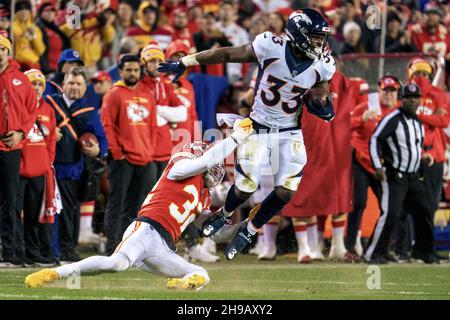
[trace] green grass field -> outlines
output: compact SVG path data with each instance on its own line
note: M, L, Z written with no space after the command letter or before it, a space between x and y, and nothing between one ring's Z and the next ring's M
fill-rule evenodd
M202 291L186 292L169 290L165 288L166 279L134 269L121 273L81 277L81 289L67 289L65 280L58 281L44 288L36 289L24 288L24 276L38 269L0 269L0 299L161 299L280 299L284 300L293 299L450 299L450 264L430 265L421 264L389 265L380 266L381 274L381 289L368 290L367 279L371 276L367 272L368 264L351 265L328 262L301 265L297 264L294 256L282 256L272 262L258 262L254 256L242 255L232 262L222 261L216 264L203 264L210 274L211 282Z

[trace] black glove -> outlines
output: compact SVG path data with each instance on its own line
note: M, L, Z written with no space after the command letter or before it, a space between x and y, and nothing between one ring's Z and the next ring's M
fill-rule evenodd
M159 68L158 66L157 71L164 73L171 73L175 74L173 81L174 82L178 81L178 80L185 71L186 70L186 66L180 61L173 61L167 60L167 62L160 63Z
M331 121L334 119L335 115L332 105L331 99L328 95L325 102L324 102L319 99L311 100L307 100L305 104L306 104L307 109L310 113L315 115L327 121Z

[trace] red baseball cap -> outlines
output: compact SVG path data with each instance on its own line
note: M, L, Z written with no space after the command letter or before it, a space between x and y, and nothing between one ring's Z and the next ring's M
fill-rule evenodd
M166 59L170 59L170 57L176 53L181 52L185 53L187 56L189 53L189 47L183 40L179 39L177 39L170 44L165 53L165 55Z
M112 80L108 72L106 71L97 71L94 75L90 80L92 82L113 81Z
M379 87L383 90L386 88L393 88L397 90L400 88L400 84L397 78L393 76L385 76L379 80L378 83Z

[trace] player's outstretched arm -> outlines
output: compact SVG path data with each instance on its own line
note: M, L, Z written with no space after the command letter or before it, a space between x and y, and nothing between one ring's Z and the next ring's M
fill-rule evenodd
M217 48L206 50L196 54L185 56L179 61L169 61L160 64L157 71L165 73L172 73L176 75L172 82L176 82L180 76L184 73L187 67L202 64L217 64L229 62L239 63L258 62L257 58L251 44L241 45L243 46Z
M202 173L208 170L212 167L220 163L234 151L238 144L240 144L253 132L252 121L248 118L241 120L237 120L234 125L234 130L230 137L223 140L205 152L201 157L193 159L183 159L175 163L167 175L168 179L175 180L182 180Z

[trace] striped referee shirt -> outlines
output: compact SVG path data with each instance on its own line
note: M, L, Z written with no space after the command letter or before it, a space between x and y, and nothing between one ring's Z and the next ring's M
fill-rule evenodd
M397 171L404 173L414 173L418 172L420 165L422 149L424 138L424 127L420 120L415 116L410 115L404 112L400 107L386 116L381 120L370 139L370 156L374 168L379 170L383 166L392 168Z

